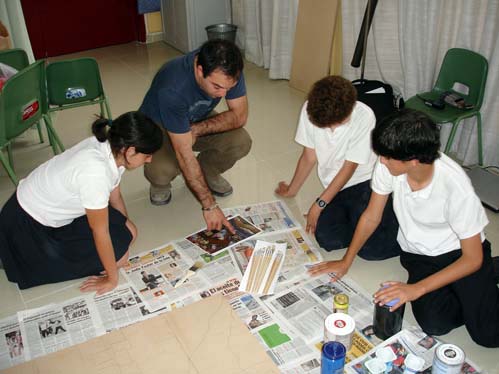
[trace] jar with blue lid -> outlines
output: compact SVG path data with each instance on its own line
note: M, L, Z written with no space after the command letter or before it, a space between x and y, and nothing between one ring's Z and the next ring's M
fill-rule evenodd
M346 354L346 350L345 346L341 343L336 341L330 341L325 343L322 347L321 354L321 374L343 374Z

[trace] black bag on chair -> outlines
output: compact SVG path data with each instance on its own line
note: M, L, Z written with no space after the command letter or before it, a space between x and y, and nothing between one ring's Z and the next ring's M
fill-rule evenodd
M366 104L374 111L377 121L378 122L387 115L390 114L396 110L395 99L393 92L392 86L377 80L356 79L352 83L357 91L358 100Z

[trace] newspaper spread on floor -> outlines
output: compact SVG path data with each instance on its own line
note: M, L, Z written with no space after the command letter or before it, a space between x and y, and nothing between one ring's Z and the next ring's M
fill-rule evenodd
M372 320L374 307L370 296L348 276L332 283L328 275L312 278L305 272L309 265L322 260L320 251L293 217L288 207L281 200L223 210L225 214L240 215L264 231L255 237L242 242L212 257L187 240L180 239L141 253L130 258L126 267L121 270L126 283L103 295L95 296L88 294L60 303L20 312L10 317L0 320L0 370L85 341L103 334L218 294L223 295L253 335L284 374L319 374L324 319L332 310L334 296L340 292L349 295L349 314L357 321L352 346L347 355L346 373L363 374L363 363L374 356L377 348L388 345L397 349L401 346L404 350L394 351L419 354L431 365L433 350L424 351L424 342L435 338L426 336L421 330L404 325L403 332L382 343L373 333ZM262 297L239 291L240 284L257 240L262 240L273 243L286 243L286 255L274 294ZM480 369L468 360L463 373L479 373Z

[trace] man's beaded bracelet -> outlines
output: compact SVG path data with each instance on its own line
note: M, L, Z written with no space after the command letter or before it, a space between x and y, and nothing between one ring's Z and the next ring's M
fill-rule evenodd
M220 207L219 206L217 203L214 203L214 204L208 207L202 207L202 211L212 211Z

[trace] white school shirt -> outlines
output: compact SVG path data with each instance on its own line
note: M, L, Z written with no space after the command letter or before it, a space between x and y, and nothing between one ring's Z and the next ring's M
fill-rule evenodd
M480 233L482 242L485 238L483 230L488 223L487 217L479 199L475 193L470 181L463 169L445 154L441 153L441 157L434 162L434 174L429 185L419 191L412 191L407 181L407 175L392 176L386 166L378 161L375 167L371 184L372 190L379 194L385 195L393 192L393 208L399 223L399 229L397 239L402 249L407 252L429 256L437 256L461 248L460 240L469 238Z
M309 120L306 109L308 101L303 106L301 112L295 141L301 145L315 150L318 162L318 174L324 188L328 187L343 165L346 160L357 163L358 166L349 181L345 184L344 189L370 179L371 177L376 158L371 146L371 132L375 125L376 120L373 111L364 103L357 101L348 122L334 129L317 127Z
M90 137L44 163L29 174L27 178L21 180L17 189L17 198L21 207L33 218L43 225L51 227L59 227L69 224L76 218L86 214L85 209L101 209L108 206L110 194L119 184L125 168L117 166L108 141L101 143L94 137Z

